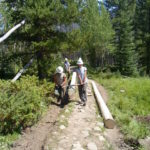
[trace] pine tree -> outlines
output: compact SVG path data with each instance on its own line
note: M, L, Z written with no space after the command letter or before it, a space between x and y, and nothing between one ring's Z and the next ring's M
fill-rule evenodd
M49 64L52 64L51 59L51 54L53 53L57 54L56 53L64 48L64 42L66 42L67 38L67 27L78 20L78 6L79 2L75 2L71 0L62 1L58 0L28 0L24 1L20 0L6 0L6 2L9 7L10 13L11 11L12 22L17 23L21 21L19 20L26 19L26 24L24 28L14 37L18 39L19 40L27 41L32 48L37 57L38 75L41 79L47 76L48 72L47 72L49 67L50 68Z
M109 1L111 0L107 0L106 3L106 5L111 14L111 18L113 19L113 26L116 32L116 35L114 41L116 48L115 54L116 64L116 68L124 75L133 75L136 71L137 66L135 50L134 31L134 24L133 19L134 21L135 7L136 5L135 0L125 0L127 1L121 0L119 1L115 0Z
M135 28L136 47L138 53L139 59L139 69L142 75L144 72L150 75L150 1L146 0L138 0L137 3L136 11Z

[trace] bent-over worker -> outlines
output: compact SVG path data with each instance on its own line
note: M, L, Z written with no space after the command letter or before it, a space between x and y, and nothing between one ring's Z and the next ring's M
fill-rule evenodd
M57 89L59 94L58 101L58 102L61 101L61 105L64 105L65 103L65 96L67 81L66 75L63 71L63 68L60 66L56 68L56 72L54 76L55 87L56 91Z

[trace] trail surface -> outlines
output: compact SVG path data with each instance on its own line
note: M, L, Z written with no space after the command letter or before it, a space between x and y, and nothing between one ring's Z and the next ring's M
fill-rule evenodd
M101 118L97 113L97 109L93 95L92 96L88 96L87 106L82 106L77 102L75 102L73 111L71 115L70 115L68 119L67 117L68 123L66 127L63 123L58 125L58 130L53 133L48 138L44 148L46 150L82 150L86 149L95 150L103 150L108 149L109 146L106 140L103 135L103 131L104 125ZM59 118L63 120L65 119L65 115L64 115ZM91 87L89 86L87 91L91 91ZM68 111L69 114L69 109L67 109L66 112Z
M60 110L57 106L53 105L52 105L47 112L43 118L34 126L30 128L28 128L23 132L21 137L13 144L13 146L12 150L39 150L43 149L43 144L50 132L55 129L54 128L56 123L56 118L57 118L60 111Z
M79 103L80 99L79 101L78 93L76 94L75 99L70 102L64 109L60 109L57 105L52 105L47 113L39 123L31 128L26 129L26 130L20 138L20 139L15 142L13 146L12 150L110 150L131 150L132 148L126 145L123 140L123 136L117 128L109 130L104 128L103 120L100 115L96 103L95 98L92 92L91 83L88 86L88 93L90 93L90 96L88 96L87 105L82 107ZM97 85L105 101L107 101L107 94L105 90L102 86Z

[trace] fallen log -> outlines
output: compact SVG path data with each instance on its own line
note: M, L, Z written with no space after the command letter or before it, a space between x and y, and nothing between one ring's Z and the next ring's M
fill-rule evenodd
M76 80L77 76L76 72L73 72L71 81L68 92L69 96L70 99L74 99L74 98L76 94L76 86L73 85L76 85Z
M28 63L28 64L25 65L24 68L21 69L11 81L11 82L15 82L22 74L23 73L24 73L29 66L33 63L34 59L34 57L31 59L30 60Z
M115 125L114 119L113 118L110 112L103 99L98 89L97 88L97 87L94 81L92 81L92 85L94 92L97 102L102 114L104 121L105 127L110 128L108 129L113 129Z
M4 36L0 37L0 43L4 41L6 39L16 30L20 27L25 24L25 20L23 20L23 21L15 26L7 32Z

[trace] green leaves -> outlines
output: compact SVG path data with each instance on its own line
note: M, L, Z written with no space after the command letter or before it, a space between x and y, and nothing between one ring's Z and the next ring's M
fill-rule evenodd
M46 81L44 84L40 84L37 77L32 77L26 76L28 77L23 77L19 82L13 83L5 81L0 81L0 129L0 133L7 134L7 133L11 133L15 131L19 131L24 128L33 125L41 116L43 112L46 108L47 106L50 102L49 98L47 97L51 92L52 94L53 84L48 84Z
M85 6L81 12L82 13L81 26L81 30L82 38L84 49L88 49L88 53L86 53L89 61L90 61L92 66L95 67L97 66L96 61L100 59L99 58L105 54L105 52L110 52L112 49L111 45L111 41L113 38L114 30L113 32L112 26L109 15L103 3L102 3L98 5L98 1L96 0L87 0L84 5L86 5ZM84 52L83 53L84 55Z
M129 1L118 1L112 0L114 1L107 1L109 5L110 5L108 9L110 10L112 16L113 22L113 26L116 32L114 40L115 50L115 55L116 65L115 63L117 70L118 70L124 75L135 75L137 71L137 56L135 53L135 46L134 27L134 19L136 2L135 0Z

